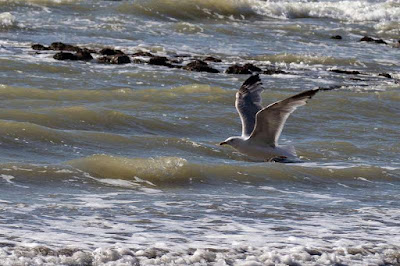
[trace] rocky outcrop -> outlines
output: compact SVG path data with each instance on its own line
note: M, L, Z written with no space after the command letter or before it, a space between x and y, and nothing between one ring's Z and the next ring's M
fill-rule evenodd
M67 44L60 42L53 42L49 47L50 50L67 51L72 51L77 52L83 49L80 48L80 47L68 44Z
M78 60L78 57L74 54L67 52L60 52L56 53L53 57L54 59L59 60Z
M80 51L75 54L77 58L77 60L89 61L93 59L93 58L90 52L83 50L81 51Z
M127 55L123 54L115 54L117 55L112 55L101 57L97 60L101 63L116 64L126 64L131 63L131 61L129 57Z
M230 74L251 74L255 72L260 73L262 72L262 69L249 63L243 65L237 64L229 66L225 73Z
M363 42L372 42L380 44L387 44L387 42L382 39L375 39L371 37L367 36L365 36L358 41Z
M168 67L172 67L174 66L170 63L168 58L163 56L155 56L151 57L148 63L148 64L153 65L164 66Z
M38 44L34 44L30 47L34 50L39 50L37 51L44 50L50 50L49 47L43 46L45 45Z
M216 69L209 66L206 62L200 60L196 60L189 63L185 66L182 68L189 71L203 72L214 73L219 73L220 71Z
M282 70L273 68L269 68L265 70L262 73L266 75L282 74L287 74L289 73Z
M361 74L361 72L353 70L349 70L333 69L329 69L329 71L336 73L343 74L356 75Z
M109 48L104 48L100 50L99 53L103 55L109 56L116 55L124 55L125 53L120 50Z
M141 51L139 51L133 54L132 55L132 56L143 57L154 57L154 55L149 52Z
M202 60L204 61L213 62L219 63L223 61L222 60L218 58L210 56L206 57Z
M378 76L386 77L387 78L392 79L392 76L390 74L386 73L379 73Z

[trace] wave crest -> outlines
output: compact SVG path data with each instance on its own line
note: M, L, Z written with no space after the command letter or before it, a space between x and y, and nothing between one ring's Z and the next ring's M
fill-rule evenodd
M9 28L15 26L16 26L16 19L14 15L13 15L9 12L3 12L5 13L0 13L0 29L3 28Z
M266 2L260 2L255 8L258 13L271 17L286 18L292 19L295 18L329 18L347 21L357 22L372 21L376 22L389 21L400 21L400 6L396 5L393 1L389 1L374 3L367 1L330 1L316 2L312 1L308 2L296 1L286 1L272 2L268 1Z
M210 19L224 19L229 18L233 19L244 18L256 15L256 13L253 9L254 2L250 0L197 0L191 1L169 0L139 0L132 3L124 3L119 7L119 11L141 15L145 15L162 19L168 19L172 20L181 19L185 20Z

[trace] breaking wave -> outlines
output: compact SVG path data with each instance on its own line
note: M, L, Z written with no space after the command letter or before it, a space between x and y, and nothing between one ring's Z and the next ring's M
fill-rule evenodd
M103 155L94 155L87 157L78 159L67 162L68 165L85 172L94 177L109 179L118 179L134 181L139 178L160 186L175 184L183 185L195 182L219 183L228 181L236 180L248 182L283 181L297 181L311 178L319 182L335 182L349 180L354 180L356 176L369 180L396 180L399 178L393 172L397 169L390 170L372 166L362 165L306 164L293 164L287 165L268 163L250 163L210 164L193 163L183 158L177 157L137 158L131 158Z
M0 31L3 28L9 28L15 26L16 26L16 19L14 15L13 15L9 12L3 12L5 13L0 13Z
M146 15L152 17L163 19L177 20L178 19L190 20L205 19L243 19L257 15L253 8L254 1L248 0L220 0L216 1L208 0L184 1L176 0L139 0L132 3L124 3L119 7L119 11L123 12Z
M372 21L376 22L389 21L400 21L400 6L394 1L379 1L376 3L372 3L369 1L309 1L276 1L258 2L258 4L254 6L258 13L268 16L288 19L301 18L328 18L356 22L365 22Z

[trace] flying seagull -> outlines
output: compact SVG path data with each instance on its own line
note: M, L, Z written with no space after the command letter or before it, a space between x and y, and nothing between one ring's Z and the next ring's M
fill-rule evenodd
M261 105L261 93L263 90L262 83L258 74L250 77L244 82L236 94L235 106L239 114L242 124L242 135L231 137L220 143L220 145L229 145L244 154L257 160L268 161L276 161L297 158L296 152L293 146L282 146L278 145L278 140L287 119L291 113L297 109L297 107L305 105L320 89L308 90L285 99L271 104L264 108Z

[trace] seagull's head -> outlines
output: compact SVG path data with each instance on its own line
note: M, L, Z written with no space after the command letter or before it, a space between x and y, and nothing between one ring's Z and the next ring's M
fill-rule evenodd
M244 140L240 137L230 137L228 138L224 141L219 144L220 145L228 145L234 147L236 147L240 145L243 141Z

